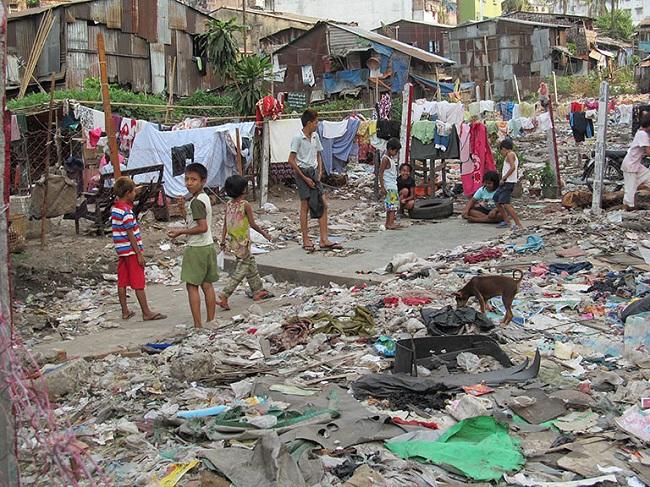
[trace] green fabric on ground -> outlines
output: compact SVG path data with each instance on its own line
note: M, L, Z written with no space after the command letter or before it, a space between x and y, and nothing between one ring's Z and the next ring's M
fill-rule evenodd
M310 333L315 334L320 333L329 334L338 333L349 336L354 336L359 335L368 336L372 335L375 325L374 320L368 309L362 306L355 307L355 316L348 320L336 318L328 313L320 313L309 318L316 325L322 322L328 323L315 329Z
M519 447L519 441L509 436L507 426L497 423L494 418L487 416L481 416L464 420L451 427L436 441L424 441L386 442L387 448L403 459L415 457L425 459L437 465L451 467L472 479L481 481L496 480L500 479L504 473L519 470L524 464L524 458Z

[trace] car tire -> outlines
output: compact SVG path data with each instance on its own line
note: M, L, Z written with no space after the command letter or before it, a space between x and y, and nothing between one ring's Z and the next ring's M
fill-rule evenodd
M453 198L429 198L427 199L416 200L414 208L409 211L409 217L416 219L442 219L450 217L453 213Z

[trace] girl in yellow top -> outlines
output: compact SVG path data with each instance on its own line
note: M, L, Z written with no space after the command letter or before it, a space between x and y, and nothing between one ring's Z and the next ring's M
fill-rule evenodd
M227 248L237 259L236 268L224 290L219 295L218 305L224 309L229 309L228 299L233 293L239 284L246 278L253 294L253 298L256 302L273 296L263 288L263 284L254 258L251 253L250 227L264 236L267 240L271 240L271 236L263 229L256 224L252 208L249 202L244 199L247 189L248 181L243 177L236 175L228 178L225 183L225 192L232 200L226 204L221 243L221 249Z

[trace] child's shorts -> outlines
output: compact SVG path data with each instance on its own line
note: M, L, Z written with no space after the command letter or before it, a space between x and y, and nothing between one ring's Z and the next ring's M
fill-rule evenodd
M515 183L505 183L499 187L495 193L493 197L494 202L498 204L507 204L511 203L512 193L514 189Z
M384 199L385 208L387 212L396 211L399 209L399 195L397 191L391 189L386 191L385 201Z
M119 256L117 269L118 279L118 287L123 288L130 287L135 290L141 290L145 288L145 274L144 267L139 264L137 259L137 255Z
M219 279L216 255L216 250L213 244L202 246L187 246L184 251L182 263L181 276L181 281L194 285L200 285L205 282L215 282Z

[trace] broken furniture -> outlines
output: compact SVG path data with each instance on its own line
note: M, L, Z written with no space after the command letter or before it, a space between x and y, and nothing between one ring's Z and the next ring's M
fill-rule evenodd
M83 200L78 205L74 215L76 232L79 233L79 219L84 218L93 222L96 227L97 234L101 235L105 228L110 222L111 209L113 205L115 197L111 186L106 188L106 181L114 178L113 173L101 175L96 192L82 192ZM137 188L133 211L136 217L141 213L157 205L163 185L164 164L122 171L120 175L130 177L136 182ZM140 182L135 177L147 174L152 175L147 182Z

